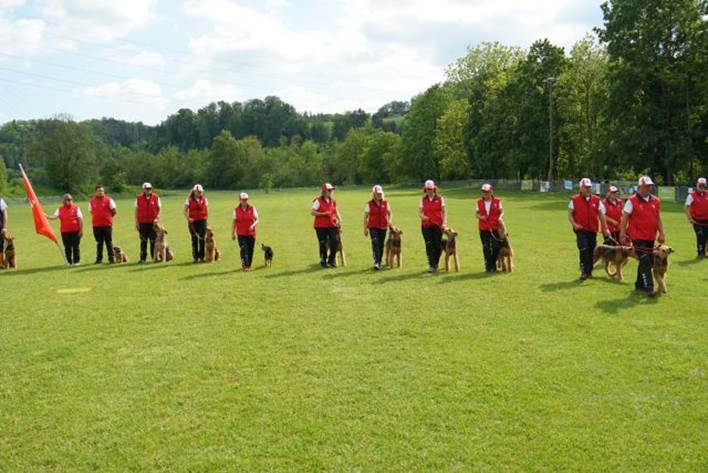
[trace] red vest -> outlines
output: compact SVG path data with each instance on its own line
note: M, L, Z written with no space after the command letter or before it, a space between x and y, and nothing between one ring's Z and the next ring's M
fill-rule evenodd
M323 197L319 197L315 200L319 201L319 208L317 211L329 214L325 216L319 216L315 217L314 222L314 228L331 228L336 226L334 222L336 217L336 201L334 200L327 201Z
M701 193L694 191L691 194L693 201L689 209L691 217L695 220L708 220L708 192L705 191Z
M583 195L578 194L571 199L574 205L573 216L574 219L577 224L581 225L583 231L598 233L599 228L599 208L601 201L599 197L593 194L588 201Z
M236 234L239 236L255 236L256 234L255 229L251 230L250 227L255 221L254 210L253 206L248 205L247 209L245 211L240 205L235 208L236 216Z
M206 220L208 215L207 202L205 197L201 196L198 200L192 197L188 199L189 204L188 207L188 214L190 218L196 221Z
M629 217L628 231L632 240L641 240L654 241L657 235L661 203L657 197L651 196L648 202L635 194L629 199L632 204L633 211Z
M74 203L67 207L63 205L58 208L60 224L60 233L68 233L79 232L81 228L78 213L79 209Z
M137 205L137 213L138 223L146 224L147 223L153 223L158 215L159 209L158 205L159 197L154 193L148 198L143 194L139 194L136 199Z
M623 207L621 199L616 199L616 202L614 204L609 201L609 199L604 199L604 203L606 210L606 216L618 222L617 225L613 225L608 221L607 223L609 231L615 233L620 231L620 222L622 217Z
M426 194L422 199L422 213L429 218L426 220L422 220L421 223L422 227L442 226L443 221L442 212L443 209L442 204L442 196L437 196L431 201Z
M97 197L92 198L89 204L90 204L92 219L92 227L111 227L112 225L113 214L110 208L110 197L105 196L101 198Z
M500 198L492 197L490 209L490 213L487 215L484 199L480 198L477 202L477 209L480 215L487 216L487 220L478 220L478 226L480 231L494 231L498 229L499 220L501 215L500 202L501 204Z
M370 228L384 229L388 228L388 213L389 209L387 200L382 200L380 204L378 204L372 199L368 204L369 209L367 227Z

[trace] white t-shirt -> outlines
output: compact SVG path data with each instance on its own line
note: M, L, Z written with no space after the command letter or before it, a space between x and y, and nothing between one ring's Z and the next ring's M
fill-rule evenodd
M600 200L598 208L599 213L603 215L607 214L606 213L606 209L603 202ZM570 200L568 207L568 209L573 210L575 209L573 200ZM586 196L586 200L590 200L590 198Z
M486 214L489 215L490 213L492 201L492 199L488 200L488 201L483 199L483 201L485 209ZM499 205L499 210L503 210L502 205L500 200Z
M365 214L368 214L370 211L369 207L369 203L367 202L365 205L364 210ZM390 203L386 202L388 203L388 212L391 212L392 210Z
M8 206L4 200L5 199L0 198L0 211L2 211L6 210Z
M110 210L114 210L116 209L116 205L114 200L111 197L109 200L109 208ZM92 213L91 205L89 202L88 207L89 214L90 213Z
M160 197L158 197L157 202L157 207L161 209L161 201ZM135 204L135 208L138 208L138 201L136 197Z
M83 215L80 209L81 208L77 208L77 216L79 219L83 219ZM59 209L58 207L52 215L52 217L57 218L59 217Z
M185 206L189 206L189 204L190 198L188 197L185 201ZM208 200L205 196L204 201L205 206L208 206Z
M259 216L256 208L252 206L253 210L253 214L254 220L258 220L259 218ZM237 212L235 208L233 211L233 217L232 217L234 221L237 220Z
M428 200L432 202L433 199L432 199L426 195L421 198L419 206L419 210L423 208L423 199L428 198ZM443 197L438 197L441 201L441 207L444 208L445 206L445 202Z
M631 214L633 211L633 207L632 203L630 199L627 199L625 204L623 210L624 213ZM644 197L640 195L639 197L641 198L647 202L651 199L651 195Z

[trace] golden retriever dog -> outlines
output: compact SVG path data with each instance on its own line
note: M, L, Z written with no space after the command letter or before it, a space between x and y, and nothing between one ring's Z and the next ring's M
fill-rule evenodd
M593 266L602 259L605 272L612 278L616 278L622 281L624 280L623 269L629 258L636 258L636 253L634 247L630 246L615 246L602 244L597 246L596 247L593 254ZM611 266L614 267L614 271L609 270Z
M445 271L449 273L450 267L450 259L453 260L454 267L456 272L460 272L460 265L459 256L456 247L456 239L459 233L449 227L444 227L443 232L442 247L445 258Z
M336 234L335 247L337 265L346 266L347 263L342 241L342 229L340 224L336 228Z
M127 263L128 259L126 253L122 250L121 246L113 245L113 251L115 262L119 264L122 263Z
M205 242L205 262L217 262L220 258L220 252L216 246L215 241L213 229L208 225L206 229Z
M657 288L652 292L652 296L658 296L660 293L667 294L666 281L666 275L668 271L669 263L669 256L673 251L672 247L670 247L664 244L661 244L654 249L654 255L652 269L653 276L657 284Z
M166 240L167 231L160 223L155 223L154 227L156 234L155 245L154 249L153 262L166 262L173 259L174 255Z
M512 248L510 244L509 235L504 229L499 229L496 233L498 238L499 246L499 250L496 262L498 270L505 272L512 272L513 268L512 258L513 254Z
M2 255L2 269L14 269L17 267L16 260L16 255L14 243L14 237L6 233L2 237L5 241L5 246L4 251Z
M389 234L385 244L385 263L389 268L393 268L395 263L395 267L402 268L402 237L403 231L399 228L393 225L389 225Z

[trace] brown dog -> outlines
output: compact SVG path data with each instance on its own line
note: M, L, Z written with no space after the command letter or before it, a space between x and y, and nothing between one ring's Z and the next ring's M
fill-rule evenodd
M166 239L167 231L161 224L155 222L154 227L156 234L155 245L154 249L153 262L166 262L173 259L174 255L168 244Z
M2 267L4 269L14 269L17 267L16 262L16 255L14 243L14 237L8 234L2 235L5 240L5 250L4 248Z
M119 264L122 263L127 263L128 259L126 253L122 250L121 246L113 245L113 251L115 262Z
M654 249L654 255L652 269L653 276L657 283L657 288L652 292L651 296L658 296L660 293L667 294L666 281L666 276L669 265L669 255L673 252L672 248L664 244L661 244Z
M512 259L513 253L509 238L509 234L503 229L499 229L496 233L498 238L499 246L499 250L496 261L497 269L506 272L512 272L513 268Z
M449 273L450 265L450 259L453 258L454 267L456 272L460 272L460 265L459 256L456 250L456 239L459 233L449 227L444 227L443 230L442 248L445 256L445 271Z
M636 258L636 252L633 246L620 246L604 245L605 244L596 246L593 255L593 265L602 259L604 268L607 274L612 278L617 277L620 281L624 280L623 273L623 268L630 257ZM610 266L614 266L614 272L610 272Z
M274 256L274 252L272 248L262 243L261 244L261 248L264 253L264 264L266 268L271 268Z
M336 260L338 265L345 266L347 265L345 253L343 249L342 236L341 238L342 230L340 224L336 228L336 239L335 244Z
M217 262L220 258L220 252L215 244L214 233L212 228L208 226L206 229L205 244L205 262Z
M399 228L393 225L389 225L389 235L385 243L385 263L390 268L394 268L394 260L397 268L402 268L402 237L403 231Z

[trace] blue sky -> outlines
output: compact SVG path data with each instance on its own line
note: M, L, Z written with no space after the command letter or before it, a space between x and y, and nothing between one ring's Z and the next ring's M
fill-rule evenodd
M407 100L443 78L446 66L465 53L466 48L487 40L526 48L536 39L547 37L556 44L569 48L602 21L600 0L471 0L405 1L383 0L271 0L253 1L231 0L0 0L0 123L13 119L41 118L66 113L77 119L111 117L154 124L183 107L198 108L214 100L241 101L275 94L306 112L339 112L360 108L372 112L390 100Z

